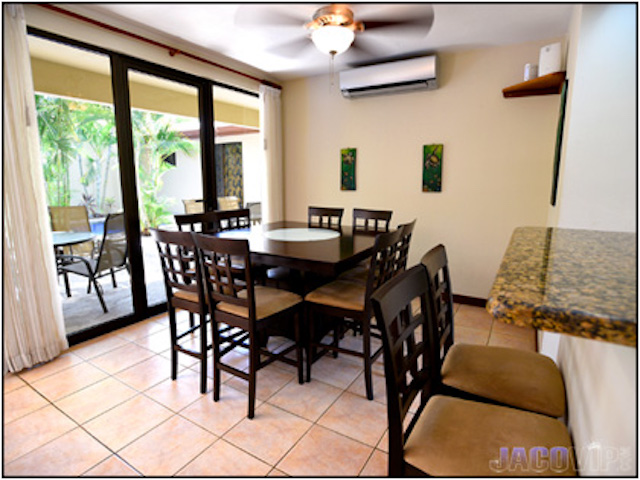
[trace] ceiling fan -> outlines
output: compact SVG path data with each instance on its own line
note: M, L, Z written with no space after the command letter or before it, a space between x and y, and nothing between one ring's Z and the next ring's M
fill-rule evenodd
M434 21L433 7L428 4L407 4L399 6L395 4L332 4L320 7L313 14L309 22L308 12L296 12L297 4L292 4L284 10L275 5L267 6L256 10L254 5L251 12L247 8L240 17L241 23L263 26L286 27L298 27L298 34L286 43L268 49L274 53L284 56L297 57L303 49L313 44L320 51L333 57L349 50L353 53L372 58L380 56L379 42L384 38L397 40L421 38L427 35ZM378 49L375 42L368 41L374 37L378 42Z

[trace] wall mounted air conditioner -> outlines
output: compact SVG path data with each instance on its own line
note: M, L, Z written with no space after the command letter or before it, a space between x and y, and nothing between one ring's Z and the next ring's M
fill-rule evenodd
M344 97L352 98L420 90L431 90L437 88L437 60L436 55L423 57L362 67L340 72L340 88Z

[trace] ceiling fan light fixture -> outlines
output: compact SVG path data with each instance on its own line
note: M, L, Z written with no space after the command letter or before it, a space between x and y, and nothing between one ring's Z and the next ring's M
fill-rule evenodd
M338 25L325 25L312 31L311 38L317 48L324 53L334 56L345 52L351 45L355 38L355 34L353 30L347 27Z

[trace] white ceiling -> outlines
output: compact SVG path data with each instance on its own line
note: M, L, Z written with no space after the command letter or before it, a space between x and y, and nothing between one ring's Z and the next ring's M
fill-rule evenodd
M279 80L327 73L330 65L329 57L316 50L303 26L323 4L282 3L278 4L154 3L91 3L87 4L65 4L61 6L99 20L169 44L185 51L204 56L221 55L254 67ZM366 54L350 51L336 57L335 68L341 70L356 65L420 54L495 46L549 39L565 35L568 30L573 4L475 3L465 4L385 3L363 4L349 4L357 20L365 19L365 31L358 34L356 42L374 54ZM366 20L389 20L399 18L420 18L431 13L435 16L430 31L406 27L366 31Z

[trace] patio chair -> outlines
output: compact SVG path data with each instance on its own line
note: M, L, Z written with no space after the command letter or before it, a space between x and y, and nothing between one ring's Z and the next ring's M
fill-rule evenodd
M240 200L237 196L222 196L217 198L218 206L217 210L236 210L241 208Z
M129 271L127 248L127 240L124 222L124 213L108 214L105 221L103 237L97 258L89 258L77 255L57 255L60 260L59 270L66 274L74 274L86 277L89 281L87 293L90 293L93 284L104 312L108 312L103 296L102 286L96 280L107 275L111 275L113 288L117 288L115 273L125 269Z
M184 206L185 214L191 214L200 213L204 212L204 201L201 199L183 199L182 201Z
M82 232L90 232L91 228L87 208L82 206L50 206L49 210L51 221L52 231ZM90 257L94 255L94 241L89 241L69 247L63 247L62 253L70 255L78 255Z
M437 322L429 303L430 287L426 270L423 265L417 265L392 279L374 293L371 300L377 323L382 332L389 432L388 477L422 476L469 477L506 476L559 476L576 475L570 436L565 425L555 418L511 408L442 395L443 387L440 372L440 348ZM417 298L419 304L416 312L412 306ZM523 453L516 459L516 452Z

